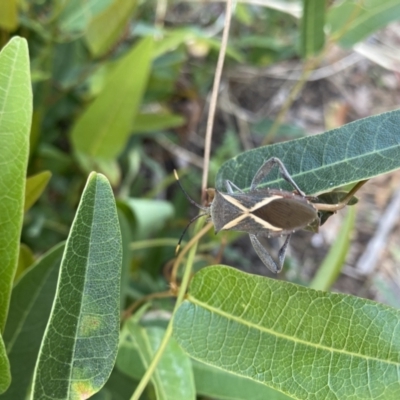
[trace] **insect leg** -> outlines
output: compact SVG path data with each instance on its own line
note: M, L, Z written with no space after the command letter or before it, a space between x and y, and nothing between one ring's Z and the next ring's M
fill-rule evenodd
M255 251L262 261L271 271L275 273L279 273L282 269L287 249L290 239L291 235L287 236L283 245L278 253L278 263L276 263L266 249L261 243L256 235L250 234L249 236L252 244Z
M251 184L250 190L255 190L256 188L262 181L270 172L272 168L276 165L278 165L280 173L284 179L292 185L297 191L301 196L305 197L305 194L298 186L294 181L285 167L281 160L275 157L272 157L263 164L259 169L255 175Z
M227 191L229 194L233 194L234 193L233 188L240 192L240 193L244 193L242 189L241 189L232 182L229 180L225 180L225 184L227 189Z

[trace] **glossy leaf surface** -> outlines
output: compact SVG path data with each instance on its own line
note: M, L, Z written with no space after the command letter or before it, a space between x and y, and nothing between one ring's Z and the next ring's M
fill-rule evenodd
M1 166L0 181L0 331L3 331L6 320L13 279L17 267L20 237L23 215L26 172L29 148L29 137L32 113L32 97L28 48L26 40L15 36L2 50L0 54L0 162Z
M55 398L87 398L101 388L107 380L113 368L117 352L119 331L120 288L120 273L122 257L120 229L112 190L106 178L100 174L92 173L89 177L80 202L65 248L54 304L41 347L35 370L32 399Z
M247 274L231 268L222 266L213 266L202 270L193 277L187 299L179 309L174 319L174 336L183 349L194 358L243 377L249 378L297 399L398 399L400 395L400 311L371 301L351 296L317 291L285 282Z

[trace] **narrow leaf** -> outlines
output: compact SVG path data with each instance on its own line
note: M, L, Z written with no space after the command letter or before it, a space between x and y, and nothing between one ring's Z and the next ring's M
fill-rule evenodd
M0 335L0 394L1 394L6 391L10 384L11 380L10 365L7 356L4 343L1 334Z
M213 266L202 270L193 277L187 299L180 307L174 319L174 336L183 349L195 359L241 376L249 378L298 399L400 399L400 311L371 301L347 295L321 292L284 282L247 274L229 267Z
M328 16L328 20L331 30L331 34L339 34L339 43L345 47L350 47L370 35L377 30L385 26L393 21L398 20L400 11L400 4L398 0L370 0L362 2L354 1L347 1L339 2L336 6L331 8Z
M303 14L301 24L301 54L303 58L307 58L313 56L319 52L323 47L325 39L324 31L325 15L326 2L319 0L303 0Z
M152 376L152 382L156 391L157 399L162 400L170 399L173 400L186 400L195 399L195 392L193 375L190 360L187 356L181 349L174 339L171 339L168 344L164 353ZM119 369L128 375L136 379L140 378L142 373L148 368L165 334L165 329L158 327L141 327L136 321L135 323L135 316L125 323L121 337L120 349L118 354L117 365Z
M51 171L44 171L32 176L27 178L26 182L25 197L25 203L24 210L25 212L30 209L37 200L41 195L46 187L51 177Z
M39 349L51 310L57 283L59 269L65 245L58 245L52 249L34 264L21 278L16 284L12 292L9 315L4 334L4 339L11 366L12 382L7 392L2 396L2 400L25 399L28 394Z
M29 148L29 136L32 111L32 95L30 77L28 46L26 40L15 36L3 49L0 54L0 162L2 166L0 176L0 332L3 331L6 319L13 280L18 260L20 234L22 225L24 201L25 179Z
M217 175L216 188L225 192L225 180L229 179L240 188L244 190L248 189L255 174L265 161L272 157L276 157L281 160L296 183L306 194L311 195L331 191L335 188L370 178L400 168L400 110L394 111L355 121L344 126L321 134L259 148L245 152L223 164ZM292 186L282 179L275 168L260 187L265 186L293 190Z
M121 59L110 74L101 93L86 110L78 120L72 131L72 141L76 152L83 155L112 161L122 150L131 132L132 122L138 111L146 87L151 65L153 40L149 37L141 41L125 56Z
M91 20L85 35L88 46L93 56L98 57L105 54L115 43L120 37L125 29L127 24L136 8L137 4L137 0L114 0L107 8L97 15Z
M33 395L32 399L55 398L61 399L74 398L88 398L102 387L109 377L115 361L118 345L120 296L119 292L121 260L121 239L116 209L112 190L106 178L100 174L92 173L89 177L70 232L63 257L56 295L50 318L40 350L38 361L36 365L32 391Z
M310 287L317 290L329 290L336 280L342 269L347 256L351 241L351 235L353 231L356 213L356 207L349 207L347 210L347 216L336 239L318 270L316 275L312 281Z

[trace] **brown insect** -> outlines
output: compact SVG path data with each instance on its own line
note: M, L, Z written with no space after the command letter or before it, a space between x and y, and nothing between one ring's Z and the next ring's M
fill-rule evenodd
M268 160L262 165L253 178L249 191L245 192L228 180L224 181L228 192L226 194L215 189L207 189L211 202L208 207L201 206L191 199L182 186L175 170L175 176L179 184L189 201L204 212L191 220L182 234L180 242L189 225L200 216L208 216L214 224L216 234L222 230L234 230L248 233L254 249L262 261L272 272L277 273L281 271L290 239L292 234L299 230L309 228L316 231L320 224L321 212L333 213L346 206L356 192L366 181L359 182L342 200L335 204L318 203L318 198L306 196L293 180L280 159L273 157ZM281 176L295 188L294 192L258 187L274 166L278 166ZM281 237L286 236L284 243L278 253L278 258L277 262L273 259L265 247L261 243L258 237Z

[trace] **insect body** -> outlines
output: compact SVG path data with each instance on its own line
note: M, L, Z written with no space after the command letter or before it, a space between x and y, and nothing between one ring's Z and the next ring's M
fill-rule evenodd
M222 193L216 190L213 201L210 206L210 215L215 227L215 231L226 230L235 230L261 236L271 237L291 234L295 231L303 228L311 223L319 217L317 211L314 207L305 197L289 192L271 189L262 189L247 193Z
M225 181L227 194L214 189L208 189L211 204L207 207L203 207L194 202L181 187L191 203L204 211L190 222L202 216L208 216L213 222L216 234L222 230L234 230L248 233L254 249L262 261L271 271L276 273L281 271L289 242L292 233L310 226L318 227L320 222L318 211L324 211L333 212L343 208L352 197L355 192L365 181L361 182L337 204L314 203L304 194L293 180L283 164L278 158L273 157L265 162L257 172L252 181L249 192L244 192L229 180ZM284 191L275 189L257 188L262 181L276 164L279 168L282 177L294 187L295 192ZM277 263L271 256L259 240L259 237L276 237L279 236L286 236L285 242L279 251Z

